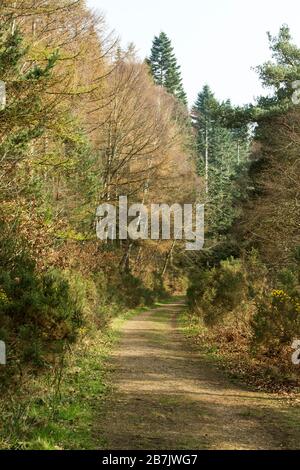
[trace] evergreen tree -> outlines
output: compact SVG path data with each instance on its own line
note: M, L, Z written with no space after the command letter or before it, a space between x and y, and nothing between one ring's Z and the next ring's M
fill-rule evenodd
M278 36L273 37L269 32L268 34L270 49L272 53L273 61L269 61L258 67L257 70L264 86L275 89L275 95L278 100L290 99L290 98L294 91L292 85L295 80L299 80L300 74L300 49L292 43L292 37L288 26L284 25L280 29Z
M206 202L207 210L207 220L211 236L223 233L230 227L236 215L234 207L234 200L237 196L238 191L236 182L239 174L248 156L248 130L245 126L237 127L230 126L238 126L233 118L235 111L230 102L219 103L208 86L206 84L199 94L192 111L193 125L196 133L197 149L197 168L199 175L205 177Z
M208 169L208 157L211 153L211 148L213 125L215 123L217 116L217 110L219 105L208 85L205 85L203 89L199 94L196 102L193 108L192 113L193 124L196 131L196 139L198 158L198 163L197 165L199 174L204 176L204 170L206 170L206 178L209 176L207 175Z
M169 93L173 95L186 105L187 105L187 97L183 87L180 67L177 62L172 45L170 40L164 32L161 32L159 36L154 38L150 57L147 61L156 84L165 87Z

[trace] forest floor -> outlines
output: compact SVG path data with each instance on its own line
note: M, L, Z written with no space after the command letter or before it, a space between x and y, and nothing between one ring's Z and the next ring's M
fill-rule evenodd
M293 406L291 400L275 394L255 391L246 386L234 383L182 335L181 325L178 320L183 309L182 303L176 302L140 314L124 323L121 328L120 340L108 362L108 379L111 384L111 389L99 411L94 418L93 439L101 448L108 449L134 450L139 449L150 450L219 449L298 449L300 440L300 406Z

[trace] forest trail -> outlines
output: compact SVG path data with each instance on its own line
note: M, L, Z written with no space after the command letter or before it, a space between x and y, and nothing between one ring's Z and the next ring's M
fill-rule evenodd
M278 449L297 448L297 438L287 423L287 406L283 400L276 396L265 393L253 392L245 387L233 385L226 376L211 365L193 348L188 343L179 330L176 320L182 309L182 304L176 303L140 314L123 325L121 339L109 363L113 388L112 394L107 399L103 411L94 428L94 432L105 439L105 449L124 450L216 449Z

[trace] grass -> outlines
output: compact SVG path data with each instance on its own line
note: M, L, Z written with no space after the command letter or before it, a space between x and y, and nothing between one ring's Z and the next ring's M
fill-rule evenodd
M182 301L186 298L183 296L181 296L177 295L179 296L174 296L163 299L155 303L155 306L158 307L162 307L166 305L172 304L177 301Z
M109 327L104 331L97 331L81 340L67 355L66 364L63 370L63 378L60 387L53 371L31 379L27 386L12 397L8 397L2 405L2 417L0 433L0 449L54 450L88 450L102 447L101 436L93 436L93 423L98 414L102 411L104 400L110 389L106 379L106 361L119 337L122 324L133 316L147 309L139 308L125 313L112 321Z

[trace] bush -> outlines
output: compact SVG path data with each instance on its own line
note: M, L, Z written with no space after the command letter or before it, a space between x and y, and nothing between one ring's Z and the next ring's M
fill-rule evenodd
M247 296L247 284L244 269L241 261L232 258L221 262L219 267L215 267L210 270L204 270L194 277L192 285L188 290L188 294L189 304L191 308L202 315L206 324L214 324L221 320L227 313L231 312L239 306Z
M300 337L300 298L297 292L291 295L283 290L274 290L268 297L264 297L256 301L257 310L252 322L253 334L253 343L254 349L258 349L268 354L272 355L279 354L286 345L291 345L292 341Z
M130 308L134 308L138 306L148 305L152 305L155 300L155 296L152 290L145 287L142 281L129 273L117 274L116 279L111 279L110 283L108 287L108 291L112 300L121 306Z
M274 277L273 284L277 288L272 290L269 288L267 292L262 292L256 299L256 312L252 321L253 337L252 345L254 350L257 350L269 355L279 354L287 345L290 346L293 340L300 338L300 302L299 279L299 267L296 261L292 266L281 271Z
M64 340L73 341L76 337L77 332L83 321L83 307L77 296L72 295L69 282L64 273L57 270L51 270L43 274L38 275L32 270L21 268L12 273L2 272L0 276L0 307L1 311L0 330L7 340L14 344L14 349L18 349L19 359L28 361L32 360L37 363L42 362L42 356L43 346L50 343Z

